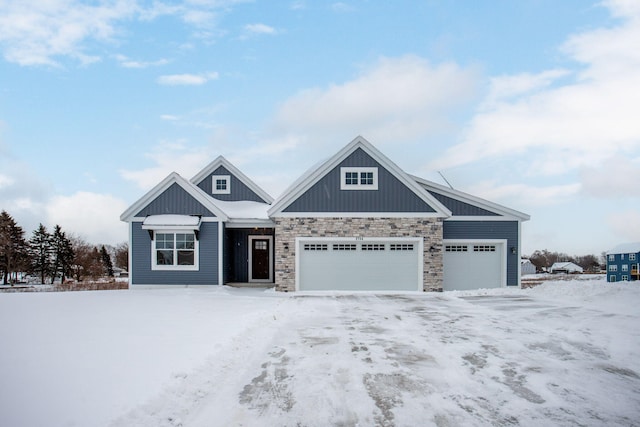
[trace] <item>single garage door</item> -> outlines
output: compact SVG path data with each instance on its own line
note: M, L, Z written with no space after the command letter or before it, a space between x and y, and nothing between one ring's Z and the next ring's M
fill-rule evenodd
M504 242L449 242L445 241L443 263L444 271L443 290L467 290L500 287L504 285Z
M355 240L322 239L302 239L298 240L297 261L297 285L299 290L310 291L322 290L361 291L369 290L382 291L407 290L411 291L422 290L422 244L420 239L409 238L390 241L373 239Z

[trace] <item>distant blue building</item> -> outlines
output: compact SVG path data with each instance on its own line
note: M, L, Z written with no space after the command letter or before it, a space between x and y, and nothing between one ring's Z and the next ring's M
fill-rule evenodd
M613 249L607 252L607 281L611 282L640 280L640 242L620 245Z

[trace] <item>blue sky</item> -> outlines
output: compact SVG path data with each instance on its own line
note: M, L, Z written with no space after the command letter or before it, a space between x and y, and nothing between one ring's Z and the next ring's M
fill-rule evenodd
M173 170L188 179L221 153L275 197L317 160L331 155L361 134L406 171L443 184L439 170L455 188L530 214L532 220L523 224L523 253L544 248L576 254L599 253L623 242L640 241L640 48L640 3L634 0L588 1L581 0L391 1L234 1L214 0L152 1L0 0L0 208L8 211L29 234L41 222L49 226L57 225L94 243L117 243L127 240L126 226L118 221L120 213Z

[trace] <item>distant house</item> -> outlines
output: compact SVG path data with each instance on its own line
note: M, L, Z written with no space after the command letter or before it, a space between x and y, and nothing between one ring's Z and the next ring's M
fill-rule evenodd
M535 274L537 271L536 266L528 259L521 259L521 275Z
M576 264L572 262L556 262L551 266L550 271L553 274L563 273L566 274L583 273L583 268Z
M620 245L607 252L607 282L630 281L640 280L640 270L639 266L640 258L640 242L626 244Z
M520 286L519 256L521 237L521 223L530 219L528 215L477 197L408 174L362 137L358 137L334 155L307 172L276 200L224 158L218 157L189 181L173 172L126 210L120 218L129 224L129 282L131 287L173 285L206 286L230 283L260 282L273 284L278 291L364 290L405 291L435 291Z

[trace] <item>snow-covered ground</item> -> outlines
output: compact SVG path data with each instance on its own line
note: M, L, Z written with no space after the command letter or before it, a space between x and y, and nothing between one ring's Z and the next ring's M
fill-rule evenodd
M550 425L631 426L640 424L640 284L607 284L602 278L588 281L553 281L528 290L489 290L472 292L379 294L279 294L269 290L218 288L214 290L179 289L167 290L0 294L0 426L372 426L472 426L497 425L546 426Z

